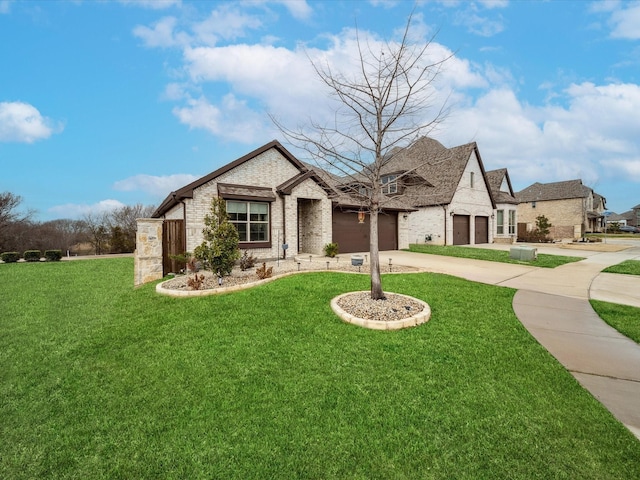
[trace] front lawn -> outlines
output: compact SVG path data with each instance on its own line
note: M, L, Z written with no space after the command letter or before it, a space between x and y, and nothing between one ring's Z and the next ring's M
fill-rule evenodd
M612 273L634 275L640 275L640 261L636 260L627 260L617 264L609 267L603 270L603 272Z
M455 246L429 245L423 244L410 244L409 251L413 252L455 257L506 263L536 266L537 267L552 268L569 263L575 262L585 259L582 257L566 256L543 254L538 254L536 260L530 262L511 259L509 251Z
M595 300L590 300L591 305L600 317L608 324L640 345L640 308L601 301Z
M181 299L157 295L152 284L134 290L132 258L0 265L0 478L137 478L191 478L258 479L270 478L455 479L621 479L640 478L640 443L530 336L514 316L511 305L514 290L475 283L443 275L425 273L383 276L384 289L416 296L432 305L432 319L421 327L393 332L370 331L342 322L330 311L329 300L340 293L368 288L368 276L331 272L302 274L233 294Z

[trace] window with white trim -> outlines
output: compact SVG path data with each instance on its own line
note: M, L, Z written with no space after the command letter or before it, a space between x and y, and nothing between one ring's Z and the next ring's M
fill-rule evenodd
M239 237L239 242L269 242L269 203L261 202L227 200L227 212L230 222L235 226L238 231Z
M398 192L397 185L397 175L386 175L381 178L382 190L382 194L394 194Z
M496 232L499 236L504 234L504 210L497 210L496 224L496 228L497 228Z
M509 235L515 235L516 231L516 210L509 210L509 213L508 211L509 216L508 220L509 222L508 227L509 231Z

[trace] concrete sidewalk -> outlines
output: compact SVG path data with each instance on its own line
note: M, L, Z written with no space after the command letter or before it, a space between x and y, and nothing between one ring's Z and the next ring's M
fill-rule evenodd
M598 317L588 300L593 298L640 307L640 279L634 276L605 274L600 272L605 268L629 259L640 259L640 248L632 247L618 252L601 252L581 251L576 253L585 260L551 269L397 251L380 252L381 261L390 257L394 264L419 267L433 272L449 274L470 280L518 289L513 301L514 311L527 330L597 399L640 440L640 346L610 327ZM546 253L552 253L546 249L539 249Z

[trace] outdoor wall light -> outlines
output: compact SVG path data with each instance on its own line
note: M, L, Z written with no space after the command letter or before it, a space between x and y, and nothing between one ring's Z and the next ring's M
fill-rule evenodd
M358 213L358 223L363 224L365 220L365 212L361 210Z

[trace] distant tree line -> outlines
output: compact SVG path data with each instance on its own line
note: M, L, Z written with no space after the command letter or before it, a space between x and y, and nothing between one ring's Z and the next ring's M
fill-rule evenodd
M24 211L19 210L23 198L10 192L1 192L0 197L0 252L35 250L61 250L64 255L68 251L72 254L90 254L129 253L135 251L136 219L149 217L154 210L154 206L145 206L141 204L126 206L100 214L87 214L80 220L61 219L42 222L33 220L34 212L30 210Z

